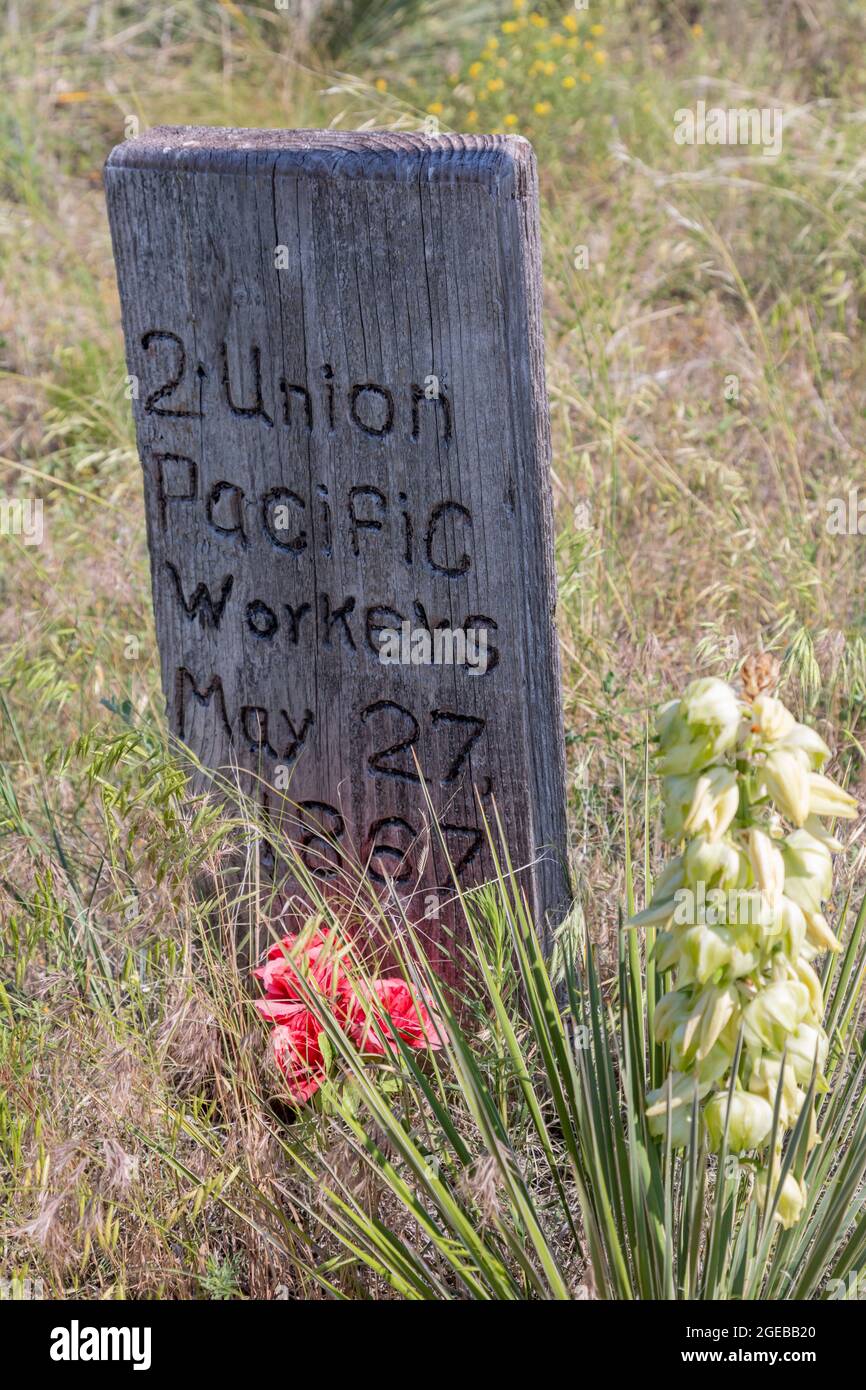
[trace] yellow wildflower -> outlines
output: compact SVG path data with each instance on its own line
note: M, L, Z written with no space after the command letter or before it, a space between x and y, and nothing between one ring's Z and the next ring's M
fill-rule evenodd
M501 28L503 33L508 35L518 32L519 26L515 21L507 20L502 23Z
M502 90L504 86L503 79L497 77L489 80L488 79L487 86L488 91L493 92L497 92Z
M564 29L573 34L577 32L579 26L579 22L576 16L572 14L567 14L563 19L562 24Z
M573 89L576 85L576 79L572 74L562 79L562 87L567 90Z
M556 71L556 63L553 61L546 61L543 66L543 71L545 75L550 76L554 75Z
M473 125L477 123L478 119L478 111L474 109L469 110L465 118L467 125Z
M475 61L468 67L468 74L470 78L474 79L478 77L483 70L483 64L479 61Z
M593 55L594 60L599 66L603 66L607 61L607 53L603 50L596 50Z
M434 115L441 115L444 109L442 101L434 101L428 105L427 110L428 113Z
M545 116L549 114L551 110L551 103L546 100L542 100L535 103L534 109L536 114L540 116Z
M386 92L388 85L387 80L382 77L378 77L375 82L375 88L380 92Z
M504 119L504 123L506 127L515 127L518 123L518 115L509 112Z
M696 22L692 27L691 31L694 37L699 38L702 36L704 31L702 25Z
M583 71L581 71L579 75L580 80L585 83L589 83L592 81L592 77L590 73Z
M548 22L547 18L536 11L532 11L529 16L530 23L539 28L545 28L548 26Z
M605 31L605 26L599 22L590 26L590 33L595 36L601 36Z
M525 8L526 4L526 0L513 0L513 7L515 11L520 12Z

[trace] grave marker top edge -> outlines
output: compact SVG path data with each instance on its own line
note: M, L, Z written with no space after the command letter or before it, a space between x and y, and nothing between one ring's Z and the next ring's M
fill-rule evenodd
M428 135L412 132L368 132L160 126L114 147L105 164L107 175L116 170L174 169L179 172L248 173L257 165L273 166L274 173L316 175L440 183L459 182L484 184L494 193L506 191L519 198L525 197L534 181L535 161L531 145L523 137L512 135Z

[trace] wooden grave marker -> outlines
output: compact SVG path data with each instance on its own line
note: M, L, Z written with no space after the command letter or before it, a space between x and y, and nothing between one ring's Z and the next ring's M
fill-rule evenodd
M163 687L172 729L209 769L231 769L291 833L325 887L352 858L369 865L370 878L399 892L436 958L441 924L454 920L447 863L429 824L416 756L461 882L471 887L493 872L478 807L496 808L541 930L566 903L564 758L555 600L536 178L532 147L517 137L159 128L112 151L105 178L142 466Z

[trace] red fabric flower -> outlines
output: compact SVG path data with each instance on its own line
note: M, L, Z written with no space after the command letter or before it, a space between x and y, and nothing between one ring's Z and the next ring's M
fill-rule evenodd
M285 937L269 949L265 964L253 972L265 988L265 997L254 1002L262 1017L276 1025L270 1038L274 1056L296 1105L304 1103L316 1093L327 1075L321 1041L323 1027L305 1000L304 989L316 991L361 1052L383 1057L397 1037L414 1049L440 1049L447 1040L445 1027L428 993L398 977L387 977L353 989L343 967L351 959L346 941L339 942L333 933L317 928Z
M289 1092L293 1100L299 1104L306 1102L318 1091L327 1074L320 1042L322 1027L311 1012L300 1005L287 1006L294 1011L283 1014L281 1023L272 1032L271 1045L275 1059L288 1084Z
M252 972L265 987L266 1001L257 1001L257 1006L264 1017L278 1020L281 1011L262 1008L267 1001L305 1002L301 980L302 976L308 989L313 989L330 999L338 1013L344 1014L349 990L342 964L346 958L347 948L338 944L333 936L316 928L313 932L285 937L269 949L265 965Z
M386 977L373 982L372 989L371 1012L386 1040L393 1041L396 1036L413 1048L439 1050L447 1039L446 1029L428 994L398 977ZM369 1016L363 1016L350 1022L353 1039L361 1051L383 1056L386 1050Z
M281 1023L289 1019L300 1009L305 1007L296 1000L267 998L254 1000L254 1006L263 1018L268 1022Z

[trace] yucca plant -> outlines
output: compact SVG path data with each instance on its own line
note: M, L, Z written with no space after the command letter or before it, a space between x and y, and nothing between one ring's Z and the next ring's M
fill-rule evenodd
M866 1265L866 1109L861 1100L866 1071L860 989L866 967L866 902L853 921L846 901L836 926L844 947L823 965L826 1091L817 1095L814 1075L799 1117L781 1144L781 1092L775 1096L773 1134L781 1153L762 1203L755 1200L755 1168L731 1152L726 1136L740 1053L733 1058L721 1143L711 1152L696 1095L689 1114L689 1143L675 1147L670 1109L662 1135L647 1113L645 1092L660 1085L669 1067L669 1046L654 1032L655 1005L669 987L669 974L622 923L616 978L602 985L579 915L563 926L552 961L546 960L506 854L490 834L497 876L485 890L460 900L477 987L459 1009L427 965L407 921L402 924L402 971L445 1021L448 1043L429 1059L393 1036L372 1061L359 1052L327 998L307 987L306 1002L322 1025L329 1060L328 1077L316 1102L338 1125L351 1161L335 1160L332 1142L317 1159L294 1144L292 1123L279 1129L280 1142L307 1178L306 1216L345 1251L345 1262L365 1272L364 1289L409 1299L797 1299L833 1295ZM785 1230L775 1216L789 1174L806 1192L800 1217ZM635 913L635 873L627 822L625 917ZM315 1272L327 1289L340 1293L335 1272L344 1262L329 1258ZM340 931L339 915L320 897L317 920ZM811 1143L808 1118L814 1103L823 1143ZM648 816L644 849L646 893L650 897Z

